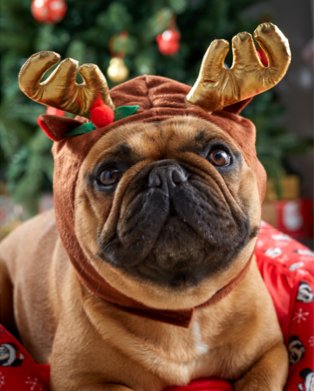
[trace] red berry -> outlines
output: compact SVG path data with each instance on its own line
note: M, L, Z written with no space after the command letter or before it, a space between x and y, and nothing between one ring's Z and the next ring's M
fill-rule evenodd
M108 125L114 121L114 111L108 106L104 104L100 105L92 108L89 115L90 120L93 122L96 127L103 127Z

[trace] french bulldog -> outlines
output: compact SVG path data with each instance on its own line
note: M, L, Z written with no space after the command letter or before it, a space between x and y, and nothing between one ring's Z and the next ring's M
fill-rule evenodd
M16 229L0 244L0 322L13 331L16 327L23 343L37 361L51 363L51 390L56 391L161 391L170 386L187 384L195 378L217 377L230 380L236 391L282 391L286 381L288 369L288 357L273 305L256 265L254 248L261 218L261 204L265 188L265 173L256 156L254 124L239 115L237 101L229 103L229 109L210 110L186 98L191 88L173 80L152 76L141 76L112 89L110 94L115 107L140 106L135 114L82 134L69 136L69 128L86 126L77 120L43 116L42 124L45 131L56 138L53 149L55 163L54 186L55 210L37 216ZM258 33L273 32L279 33L268 25ZM235 45L246 40L241 35Z

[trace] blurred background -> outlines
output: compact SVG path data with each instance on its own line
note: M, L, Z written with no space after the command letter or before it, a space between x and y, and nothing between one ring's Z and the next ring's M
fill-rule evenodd
M253 32L259 22L270 21L275 22L289 39L292 53L292 63L285 79L274 89L255 98L243 113L254 121L257 127L257 148L259 157L266 169L269 177L268 189L262 217L280 230L313 247L313 76L314 54L313 29L313 3L309 0L303 0L297 4L291 0L271 0L267 1L247 0L147 0L143 2L127 0L1 0L0 87L0 238L25 218L52 206L52 162L50 154L51 143L36 125L37 116L46 111L53 114L53 109L41 106L28 100L18 89L17 78L20 67L30 55L41 50L53 50L65 57L73 57L81 63L95 62L107 77L111 87L131 77L142 74L158 74L191 84L195 81L203 55L209 44L214 38L224 38L230 41L233 35L241 31ZM231 65L232 59L230 54L227 65Z

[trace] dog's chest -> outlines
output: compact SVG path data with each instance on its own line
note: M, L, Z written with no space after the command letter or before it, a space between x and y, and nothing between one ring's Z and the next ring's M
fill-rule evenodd
M89 318L95 328L103 338L103 348L98 344L102 356L107 351L106 344L111 345L112 350L121 353L125 364L129 361L130 367L134 365L142 373L146 375L139 378L131 373L132 380L131 384L134 389L145 390L151 389L152 384L158 384L161 390L171 385L186 385L193 379L221 375L221 368L225 366L226 360L230 360L230 351L225 349L221 341L221 331L218 322L210 322L207 316L201 316L201 314L195 314L189 328L173 326L163 323L137 317L124 313L117 313L114 317L102 312L101 318L94 313L91 313L92 306L86 307Z
M206 341L202 332L200 323L195 319L188 330L184 329L172 328L168 331L166 326L156 339L156 335L150 336L137 336L135 339L132 335L124 348L129 352L125 352L144 367L150 372L155 374L167 384L185 384L194 378L211 375L212 367L210 363L210 348Z

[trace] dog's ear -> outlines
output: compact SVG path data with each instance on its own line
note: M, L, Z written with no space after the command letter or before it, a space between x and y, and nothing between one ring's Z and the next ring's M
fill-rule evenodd
M51 140L56 141L60 141L66 137L66 134L82 125L84 122L77 119L44 114L44 115L39 116L37 120L38 124L45 133Z

